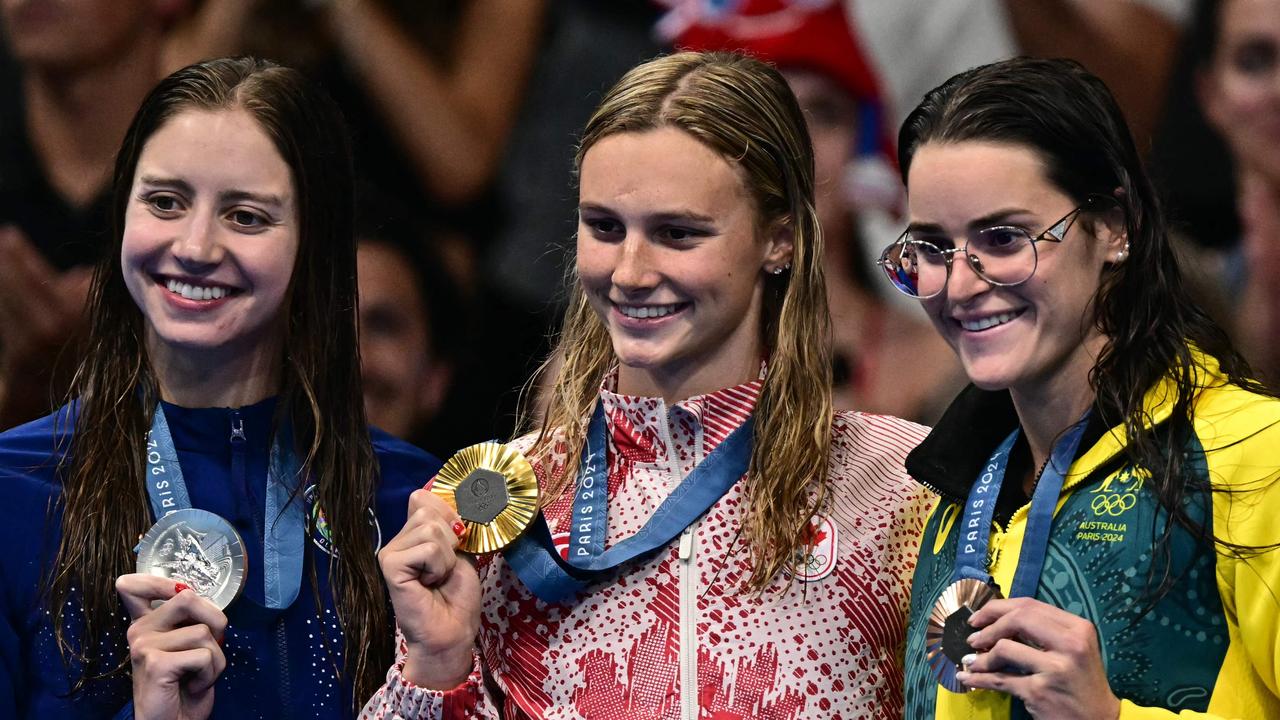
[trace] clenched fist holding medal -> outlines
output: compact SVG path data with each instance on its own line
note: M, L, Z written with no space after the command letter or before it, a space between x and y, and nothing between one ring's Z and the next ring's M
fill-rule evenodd
M517 539L532 522L538 511L538 486L531 463L516 451L497 443L484 443L463 449L448 461L428 487L411 494L407 520L402 530L377 554L407 649L404 678L422 687L447 690L461 684L472 670L474 641L480 624L480 581L475 567L463 553L482 554L498 552Z

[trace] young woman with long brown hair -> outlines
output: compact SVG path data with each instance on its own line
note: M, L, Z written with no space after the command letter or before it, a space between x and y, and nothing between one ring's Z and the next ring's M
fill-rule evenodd
M1280 528L1280 401L1260 383L1224 334L1197 305L1183 279L1154 189L1119 107L1104 83L1073 61L1018 58L966 70L929 92L903 123L898 150L909 199L909 226L884 252L883 265L895 287L919 301L961 361L972 383L958 396L925 441L907 457L912 476L941 495L926 525L913 585L906 660L906 714L908 718L1131 720L1280 717L1280 601Z
M341 116L332 101L295 71L252 59L208 61L176 72L154 88L136 115L116 162L113 248L95 274L90 309L92 332L71 403L45 419L0 435L0 471L6 502L0 513L0 608L0 715L7 717L111 717L121 712L142 718L237 717L250 710L267 717L348 718L375 687L391 655L389 614L374 558L381 536L400 528L407 493L439 468L433 457L366 427L359 380L351 160ZM171 521L192 512L223 517L200 530ZM133 571L151 555L167 578ZM234 600L234 572L241 572L242 594Z
M637 66L608 93L585 129L578 154L579 216L575 280L558 350L563 359L541 427L514 442L531 460L544 496L541 521L509 550L475 568L455 554L458 513L426 491L413 495L406 529L379 553L404 641L387 685L365 708L369 716L598 717L693 718L719 713L743 717L901 717L900 656L910 560L925 500L900 467L906 450L922 436L921 428L895 419L831 410L830 332L813 195L813 157L802 114L782 75L759 61L728 53L680 53Z

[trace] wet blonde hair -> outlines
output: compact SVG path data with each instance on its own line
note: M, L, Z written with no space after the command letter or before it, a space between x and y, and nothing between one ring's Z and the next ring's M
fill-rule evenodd
M737 167L757 208L758 228L767 233L781 226L792 230L794 246L790 273L765 276L761 337L768 354L768 369L755 412L754 444L745 488L746 500L742 532L753 559L749 589L760 593L783 571L791 570L809 519L825 504L829 490L826 466L832 423L830 322L822 264L823 252L814 203L814 160L802 112L783 77L771 66L739 54L686 52L657 58L632 69L607 93L583 132L575 163L579 171L586 152L603 138L621 133L639 133L663 127L680 128ZM563 360L547 401L533 455L548 456L562 439L570 460L553 468L544 497L548 503L561 496L573 481L587 425L605 375L617 362L608 331L589 304L576 272L572 272L568 308L552 359ZM540 372L556 372L549 360Z

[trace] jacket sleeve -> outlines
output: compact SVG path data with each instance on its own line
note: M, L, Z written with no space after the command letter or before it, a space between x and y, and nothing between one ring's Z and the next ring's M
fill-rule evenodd
M1153 720L1170 718L1225 719L1280 718L1280 546L1280 464L1280 404L1270 399L1237 407L1231 418L1216 418L1216 429L1221 433L1212 444L1221 450L1205 452L1213 485L1214 531L1218 540L1217 579L1229 635L1229 644L1206 713L1175 712L1123 703L1120 720ZM1235 433L1232 425L1247 427Z
M387 681L366 704L360 715L361 720L463 720L480 718L496 720L499 716L495 705L486 692L478 653L473 653L473 669L467 679L458 687L445 691L433 690L417 686L405 679L403 673L408 650L403 636L397 628L397 652L395 660L387 674Z

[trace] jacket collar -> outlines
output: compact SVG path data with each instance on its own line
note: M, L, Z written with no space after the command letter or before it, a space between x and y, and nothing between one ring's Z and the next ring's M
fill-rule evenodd
M1019 424L1009 391L984 391L970 384L956 398L924 441L908 454L905 465L908 471L917 481L945 498L963 501L990 454ZM1078 455L1066 478L1065 488L1082 480L1123 451L1127 443L1127 434L1122 424L1106 429L1095 406L1081 443L1082 453ZM1146 392L1144 399L1145 426L1154 427L1170 418L1176 399L1176 383L1167 375ZM1196 389L1219 386L1229 381L1221 375L1217 360L1193 348L1192 353L1196 374Z

